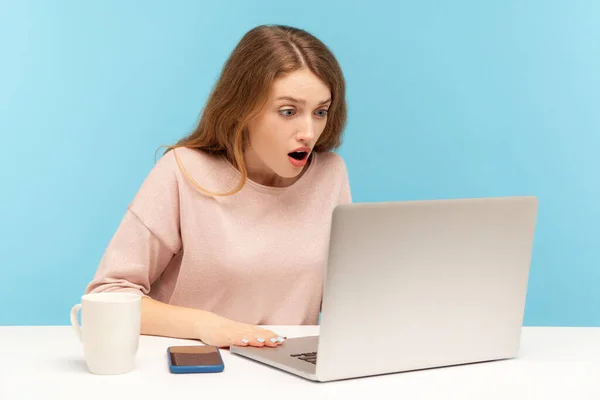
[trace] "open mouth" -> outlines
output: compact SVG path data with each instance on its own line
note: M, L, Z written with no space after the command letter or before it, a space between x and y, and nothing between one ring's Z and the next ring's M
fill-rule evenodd
M308 152L302 151L298 151L296 152L292 152L287 154L292 158L296 160L301 161L306 159L308 155Z

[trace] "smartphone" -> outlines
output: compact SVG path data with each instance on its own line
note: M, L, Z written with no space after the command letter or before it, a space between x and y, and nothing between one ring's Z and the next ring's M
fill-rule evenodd
M167 350L170 373L209 373L222 372L224 369L224 364L218 347L205 345L197 345L193 346L170 346Z

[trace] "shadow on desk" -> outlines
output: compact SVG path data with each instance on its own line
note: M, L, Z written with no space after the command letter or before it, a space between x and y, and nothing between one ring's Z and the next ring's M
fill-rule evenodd
M87 366L87 365L84 359L62 358L55 360L54 367L58 370L66 372L70 372L78 374L83 373L89 376L89 372Z

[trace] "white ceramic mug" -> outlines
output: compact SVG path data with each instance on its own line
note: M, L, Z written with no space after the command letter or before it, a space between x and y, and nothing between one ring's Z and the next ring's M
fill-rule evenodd
M77 336L82 343L84 355L89 371L94 374L105 375L112 375L125 373L134 369L141 328L141 295L130 293L107 292L82 295L81 303L74 306L71 310L70 316L71 322ZM78 313L81 309L81 327L78 322Z

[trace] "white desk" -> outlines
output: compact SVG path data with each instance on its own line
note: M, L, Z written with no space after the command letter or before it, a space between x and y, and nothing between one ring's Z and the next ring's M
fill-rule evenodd
M136 369L128 374L113 376L96 376L88 373L83 359L82 348L70 326L50 327L0 327L0 400L25 399L137 399L193 400L222 399L347 399L351 396L362 398L419 399L473 399L482 400L555 399L566 400L600 399L600 328L524 328L519 359L396 374L327 383L315 383L222 351L226 371L216 374L173 375L168 372L166 346L197 342L158 337L141 336ZM305 327L269 327L279 333L291 337L318 333L318 326ZM366 343L364 351L373 351Z

